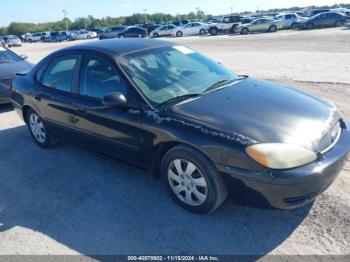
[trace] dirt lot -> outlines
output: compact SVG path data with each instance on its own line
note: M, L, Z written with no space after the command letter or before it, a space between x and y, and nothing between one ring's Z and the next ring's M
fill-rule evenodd
M295 211L263 210L235 205L229 202L213 214L201 216L191 214L176 206L167 195L160 182L137 169L111 160L101 158L89 152L63 144L49 150L42 150L33 143L25 127L9 107L2 107L0 114L0 254L189 254L252 254L264 256L268 254L350 254L350 161L346 161L346 166L334 184L313 204ZM245 36L190 37L173 40L200 51L238 73L276 81L296 87L334 102L350 121L350 30L337 28L304 32L296 31L286 31L273 34L256 34ZM77 42L50 44L28 44L14 50L19 53L28 55L30 61L36 62L54 50Z

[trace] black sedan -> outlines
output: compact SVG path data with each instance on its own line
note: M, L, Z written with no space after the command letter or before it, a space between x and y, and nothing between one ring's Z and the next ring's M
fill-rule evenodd
M142 38L147 36L147 30L139 27L117 27L109 29L108 30L99 36L100 40L106 39L117 38L134 38L139 37L137 38Z
M32 68L32 64L26 61L26 56L21 56L23 57L17 55L13 52L6 48L0 46L0 104L6 104L11 103L10 96L10 89L12 78L14 78L15 74Z
M341 26L345 23L347 18L345 15L335 12L323 12L325 13L320 13L308 19L301 22L300 21L299 27L303 29L309 29L327 27L337 27Z
M15 109L28 125L30 133L37 144L45 148L51 146L54 140L60 139L132 164L148 170L155 175L161 175L172 197L182 206L193 212L201 213L213 211L223 203L229 193L238 202L254 205L289 209L296 208L311 202L331 184L342 169L344 160L350 150L350 135L349 126L334 106L323 100L303 93L294 89L270 82L237 75L202 55L186 47L164 41L136 39L121 39L93 42L66 48L51 54L38 64L26 75L17 76L13 82L12 97Z

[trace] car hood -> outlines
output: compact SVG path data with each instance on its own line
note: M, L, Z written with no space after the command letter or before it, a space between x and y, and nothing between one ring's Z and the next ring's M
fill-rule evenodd
M23 60L23 61L8 63L0 63L0 79L12 79L16 74L17 73L31 69L33 66L33 64L29 62Z
M325 101L294 89L270 82L249 78L208 93L194 99L188 100L170 107L169 110L177 114L203 122L225 133L234 133L261 143L287 143L300 145L316 151L320 141L341 116L334 106Z

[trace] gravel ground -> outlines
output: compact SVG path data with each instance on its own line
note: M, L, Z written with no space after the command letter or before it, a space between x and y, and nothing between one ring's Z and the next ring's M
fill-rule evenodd
M1 107L0 115L0 254L151 254L250 254L262 256L269 254L296 254L305 255L326 254L331 255L350 254L350 161L348 160L338 179L314 204L294 211L266 210L240 206L227 202L216 213L200 216L189 213L176 206L167 195L160 181L148 176L142 171L115 161L102 158L91 153L68 145L61 144L50 150L39 149L32 141L26 128L10 107ZM190 37L173 40L200 51L239 73L284 83L330 100L337 105L346 118L350 121L350 31L337 28L306 32L286 31L273 34L256 34L245 36ZM30 61L36 62L50 52L73 43L27 44L15 51L29 56Z

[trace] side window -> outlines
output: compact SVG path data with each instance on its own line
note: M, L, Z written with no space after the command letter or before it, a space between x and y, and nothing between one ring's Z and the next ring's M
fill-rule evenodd
M85 57L82 64L80 73L79 94L85 96L101 99L108 94L115 92L120 92L126 95L127 93L127 88L124 82L115 71L108 62L98 58L92 57Z
M286 19L292 19L293 18L292 15L286 15Z
M66 57L61 57L54 60L51 63L46 69L43 75L41 83L46 86L52 88L68 92L71 92L74 71L77 60L77 56L64 56Z

